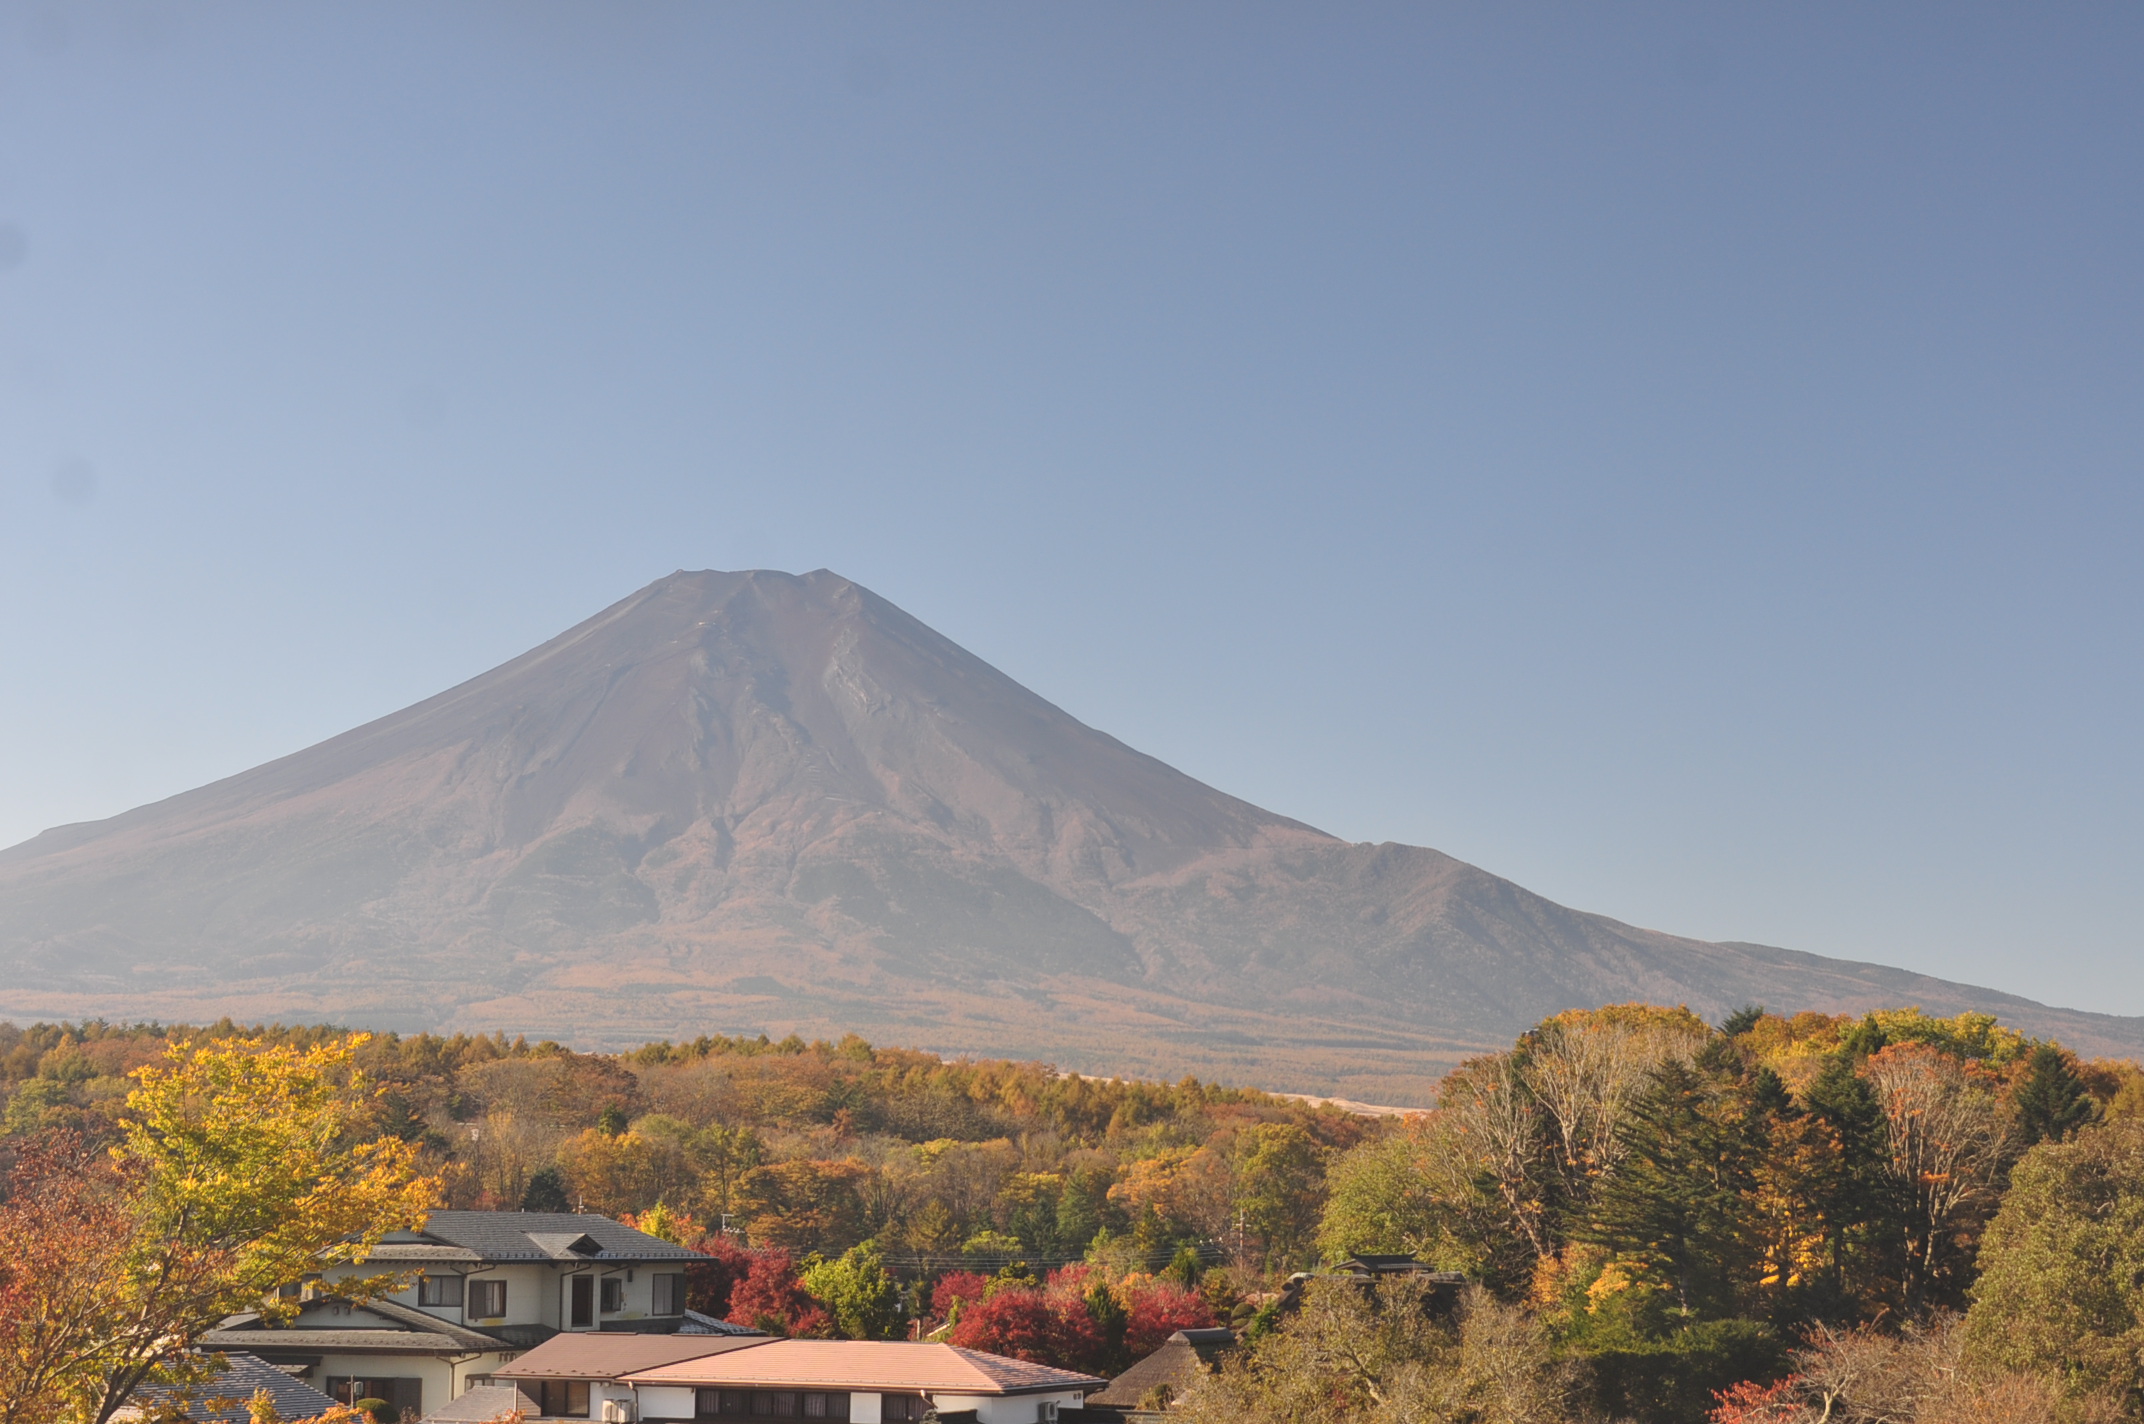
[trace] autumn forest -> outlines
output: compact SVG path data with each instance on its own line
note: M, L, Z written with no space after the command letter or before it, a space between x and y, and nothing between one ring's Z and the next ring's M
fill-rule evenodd
M1117 1373L1182 1327L1232 1323L1244 1343L1174 1406L1192 1424L1208 1419L1809 1421L2135 1418L2144 1395L2144 1072L2025 1038L1985 1016L1771 1014L1751 1008L1710 1026L1685 1010L1626 1005L1560 1015L1448 1076L1432 1112L1371 1118L1246 1089L1089 1079L1030 1063L958 1061L865 1043L711 1037L608 1055L496 1037L356 1037L328 1030L0 1025L7 1161L19 1179L54 1149L119 1140L143 1081L193 1042L238 1044L232 1052L348 1055L347 1141L390 1145L434 1206L602 1211L709 1253L690 1281L691 1308L780 1333L878 1338L924 1336L1103 1374ZM1456 1299L1410 1278L1369 1286L1331 1268L1367 1254L1408 1254L1468 1282ZM20 1181L6 1206L19 1240L28 1208Z

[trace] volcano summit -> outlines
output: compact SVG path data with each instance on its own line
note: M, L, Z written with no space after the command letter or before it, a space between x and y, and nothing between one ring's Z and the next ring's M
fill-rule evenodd
M104 821L60 827L0 853L0 1015L315 1019L392 1028L505 1029L607 1046L717 1031L843 1033L946 1051L1041 1057L1092 1073L1201 1076L1401 1102L1421 1101L1441 1068L1560 1009L1642 997L1717 1014L1743 1002L1834 1011L1914 1002L1935 1013L1978 1008L2091 1053L2144 1049L2144 1021L2076 1012L1895 970L1751 945L1695 942L1567 909L1431 849L1345 842L1217 791L1079 722L875 595L835 573L672 574L518 659L427 701L256 769Z

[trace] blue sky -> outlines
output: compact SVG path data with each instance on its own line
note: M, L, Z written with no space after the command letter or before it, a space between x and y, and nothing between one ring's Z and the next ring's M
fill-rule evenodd
M1228 790L1351 838L1434 844L1565 902L1667 930L1893 962L2081 1006L2144 1014L2139 534L2144 534L2144 10L2133 6L196 6L0 7L0 843L151 800L287 752L481 672L675 567L831 567L871 586L1089 722Z

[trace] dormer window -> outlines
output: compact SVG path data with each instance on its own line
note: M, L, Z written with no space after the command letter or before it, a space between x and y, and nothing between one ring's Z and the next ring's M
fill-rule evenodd
M528 1233L528 1238L553 1259L587 1258L600 1255L603 1249L600 1243L586 1233Z

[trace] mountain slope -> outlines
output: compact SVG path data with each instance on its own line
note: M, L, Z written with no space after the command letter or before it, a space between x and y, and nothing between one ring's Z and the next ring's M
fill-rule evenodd
M58 828L0 853L0 1014L319 1018L392 1027L498 1027L608 1044L717 1030L846 1031L955 1052L1030 1053L1088 1071L1211 1076L1412 1102L1448 1063L1563 1007L1633 998L1686 1002L1711 1015L1744 1001L1834 1010L1908 1001L1943 1013L1974 1006L2094 1052L2144 1048L2144 1021L2070 1012L1898 971L1753 946L1701 944L1569 910L1427 848L1349 844L1221 793L1080 723L860 586L825 572L673 574L516 660L425 702L275 762L106 821Z

